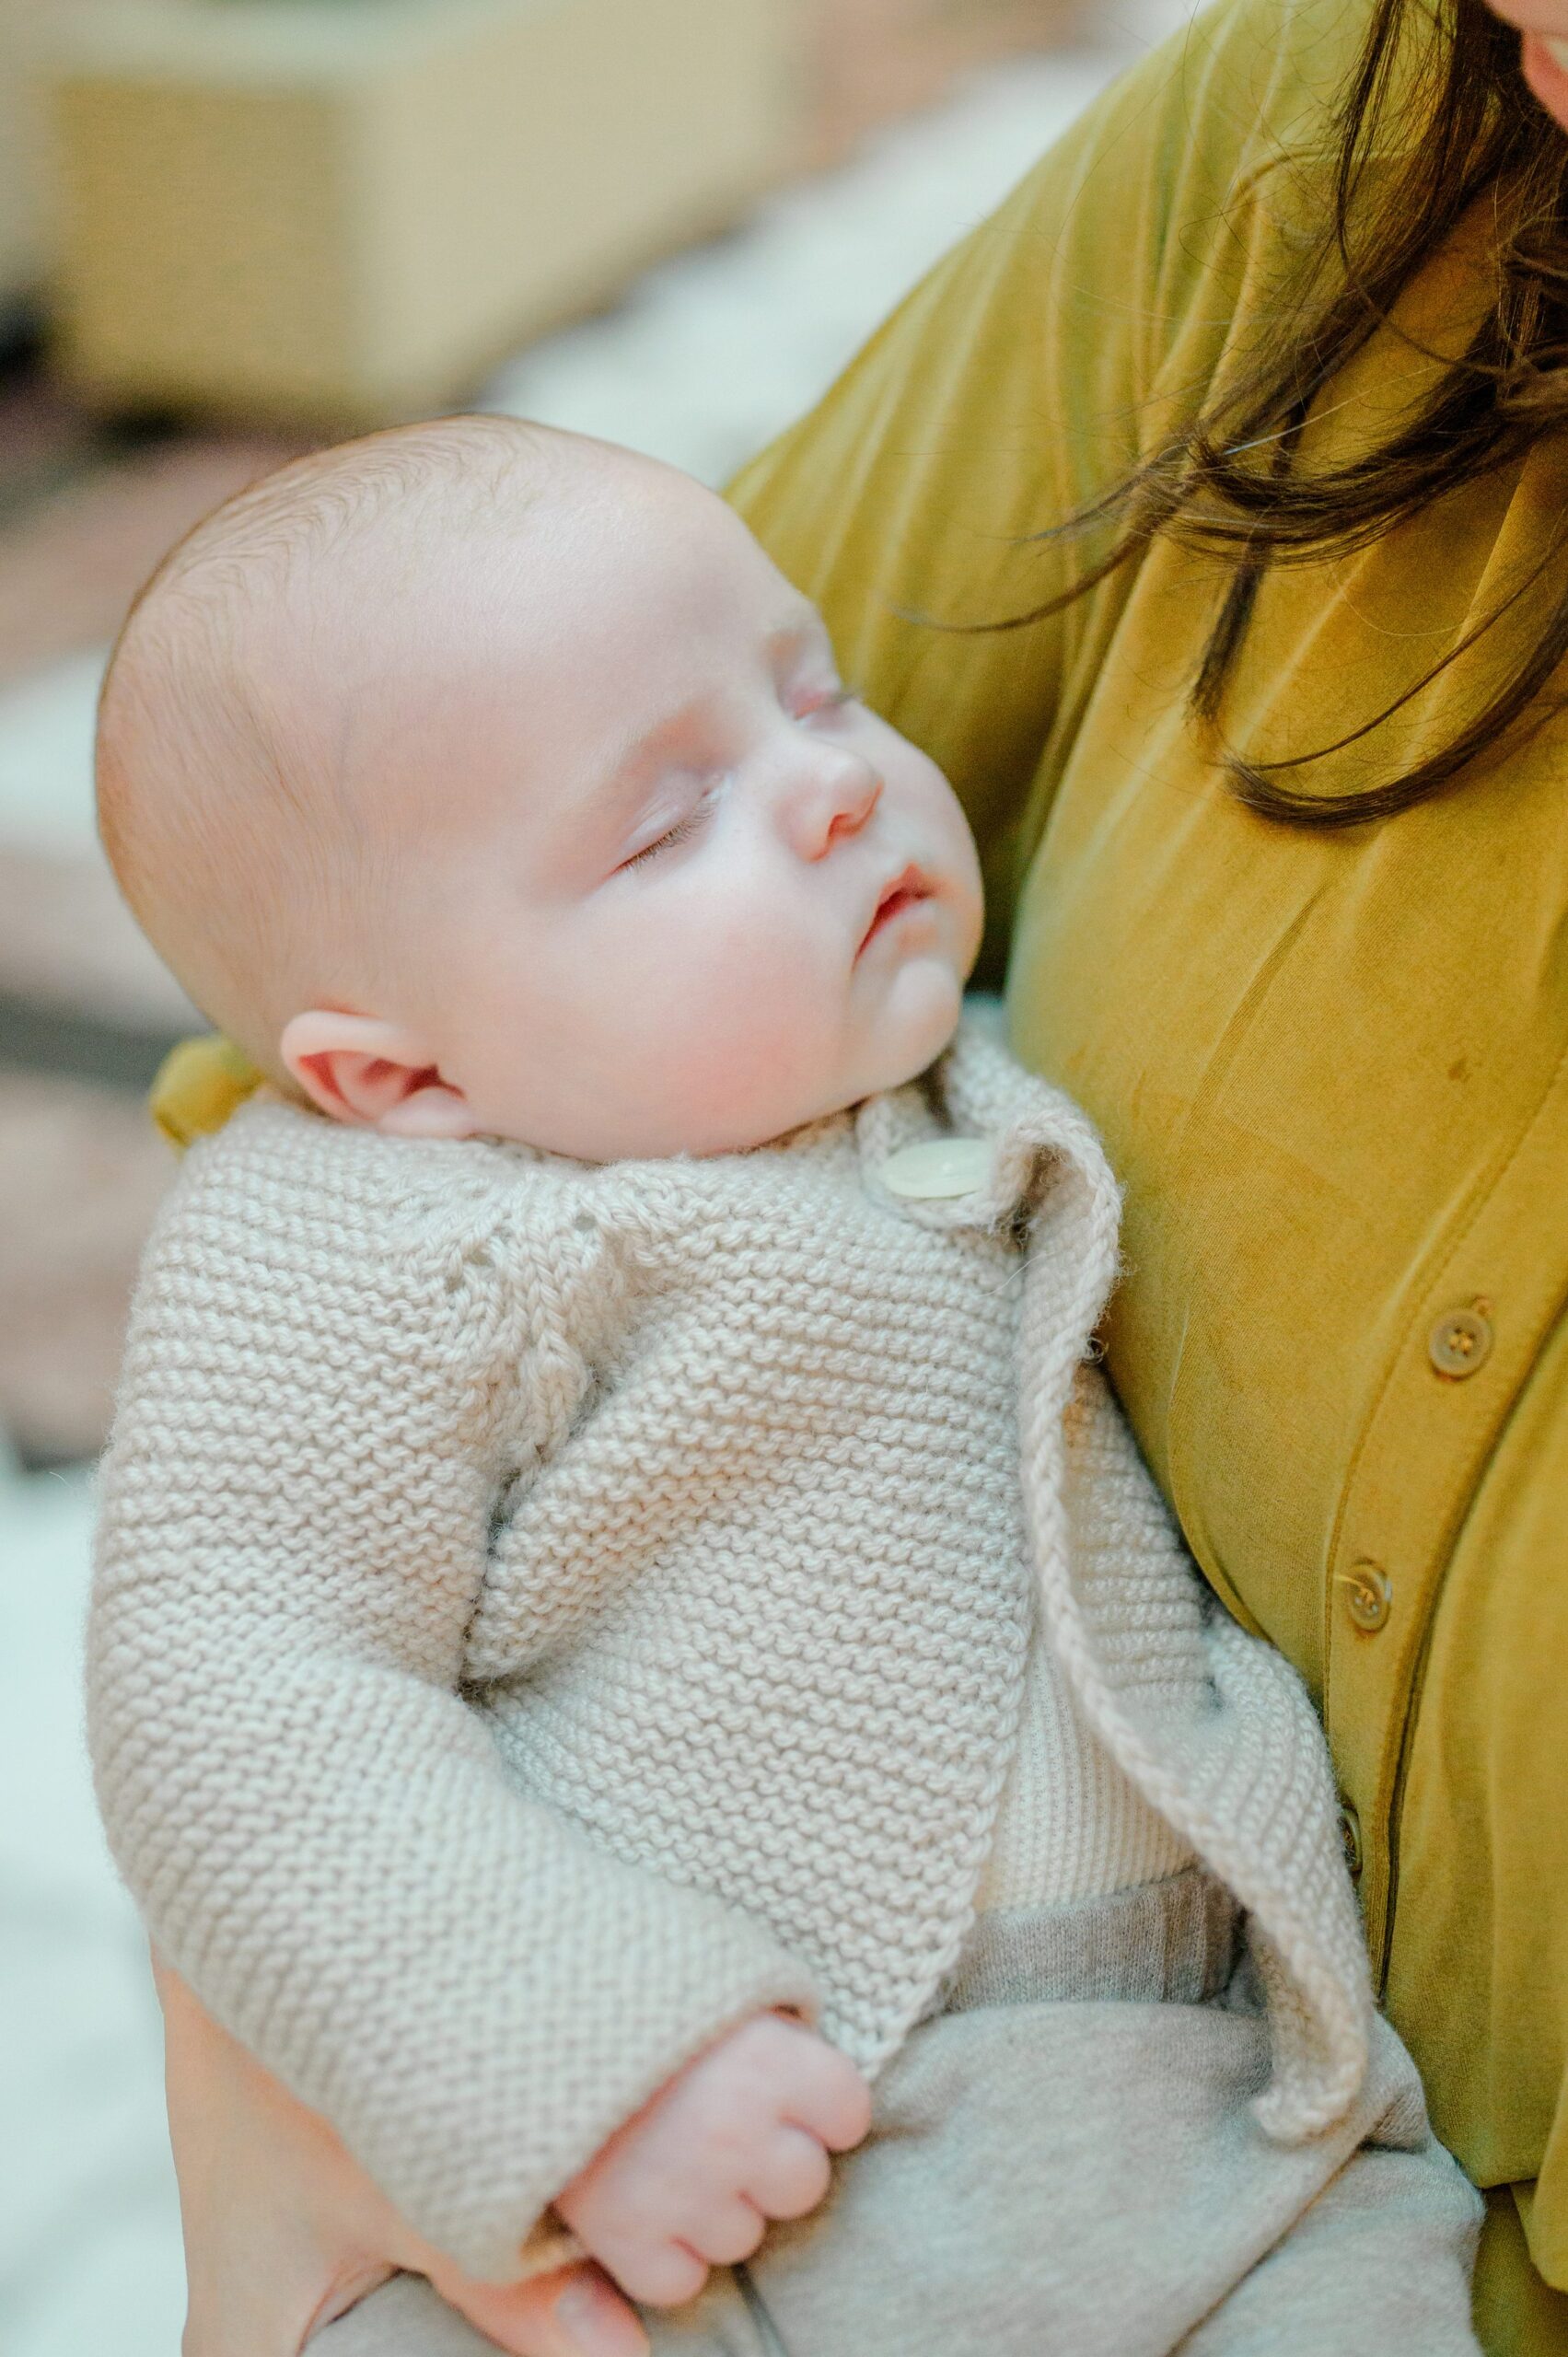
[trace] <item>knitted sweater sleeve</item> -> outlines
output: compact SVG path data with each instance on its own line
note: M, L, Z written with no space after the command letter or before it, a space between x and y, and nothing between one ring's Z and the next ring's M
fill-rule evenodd
M775 2003L814 2009L811 1979L760 1925L714 1899L618 1862L523 1794L504 1772L484 1717L462 1697L465 1635L485 1580L491 1519L528 1445L528 1382L541 1288L506 1281L520 1247L481 1150L392 1145L275 1106L255 1107L192 1155L144 1263L104 1486L89 1649L89 1729L99 1795L112 1849L159 1946L219 2019L337 2131L415 2228L475 2276L508 2279L539 2213L608 2136L683 2063L739 2019Z

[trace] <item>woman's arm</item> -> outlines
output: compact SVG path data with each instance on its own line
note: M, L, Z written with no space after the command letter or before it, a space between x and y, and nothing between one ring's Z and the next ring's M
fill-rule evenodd
M164 1964L154 1965L164 2015L168 2120L180 2196L189 2282L182 2357L299 2357L308 2339L398 2270L425 2275L445 2300L512 2357L645 2357L648 2338L632 2308L598 2268L586 2263L509 2285L471 2280L412 2231L319 2116L308 2110L208 2015L188 1986Z

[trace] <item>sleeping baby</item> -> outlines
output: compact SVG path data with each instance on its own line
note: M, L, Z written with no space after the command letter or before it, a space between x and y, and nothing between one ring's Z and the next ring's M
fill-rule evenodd
M1115 1271L1118 1193L1089 1123L963 1003L982 919L976 853L947 781L840 681L824 628L721 501L670 469L595 442L497 419L453 419L377 435L293 465L219 509L168 558L132 611L104 687L99 758L102 834L131 907L187 989L264 1080L187 1159L145 1256L104 1484L89 1668L90 1736L109 1838L158 1946L221 2022L331 2127L420 2235L472 2275L505 2282L589 2253L636 2302L659 2357L1040 2357L1448 2355L1471 2350L1467 2290L1478 2202L1429 2130L1411 2062L1374 2010L1319 1728L1293 1672L1225 1618L1198 1577L1089 1352ZM324 2357L485 2347L423 2281L399 2277L320 2333Z

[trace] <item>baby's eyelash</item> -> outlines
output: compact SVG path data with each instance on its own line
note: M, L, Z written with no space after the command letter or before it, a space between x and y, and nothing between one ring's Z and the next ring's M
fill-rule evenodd
M623 868L633 868L657 853L683 840L691 830L694 822L691 817L683 819L663 836L622 862Z
M621 864L623 868L631 868L685 840L698 830L707 815L712 798L712 791L704 794L695 809L685 816L663 835Z

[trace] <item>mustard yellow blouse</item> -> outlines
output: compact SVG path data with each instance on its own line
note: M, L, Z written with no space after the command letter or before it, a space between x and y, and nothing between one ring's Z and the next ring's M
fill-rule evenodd
M1230 1606L1298 1664L1326 1713L1374 1958L1388 2008L1424 2072L1436 2128L1490 2196L1479 2305L1492 2351L1568 2351L1568 733L1554 723L1438 800L1384 825L1318 836L1258 819L1234 801L1185 718L1182 697L1220 588L1214 568L1162 542L1058 619L1015 633L958 636L933 627L1005 616L1066 580L1071 558L1028 540L1109 482L1228 364L1323 200L1323 117L1362 33L1370 0L1227 0L1109 95L884 328L819 408L745 472L733 496L786 572L824 608L851 679L947 768L984 853L991 915L981 980L1005 981L1016 1048L1086 1105L1127 1184L1126 1268L1109 1337L1109 1368L1202 1565ZM1223 719L1234 743L1270 757L1330 742L1384 707L1517 577L1568 498L1568 457L1543 449L1516 471L1468 485L1361 558L1270 577ZM1410 342L1382 334L1318 405L1308 457L1384 428L1432 365ZM1374 735L1309 774L1338 791L1411 760L1477 692L1470 656ZM1484 218L1410 292L1400 323L1434 349L1455 348L1484 288ZM195 1109L191 1069L162 1109L175 1132L215 1125L225 1092Z

